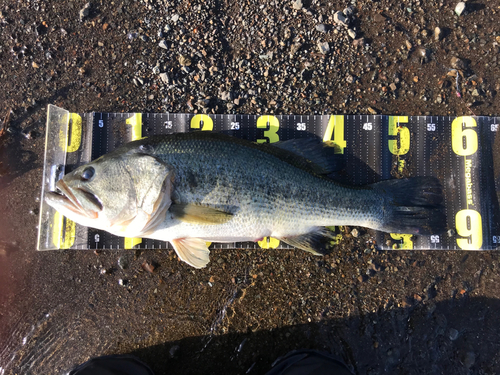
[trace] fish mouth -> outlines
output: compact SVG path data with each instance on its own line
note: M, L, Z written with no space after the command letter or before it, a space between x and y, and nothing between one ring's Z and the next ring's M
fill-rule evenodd
M59 180L56 184L58 190L49 192L47 197L48 201L54 203L55 205L62 206L71 211L77 214L82 215L91 219L97 219L98 215L98 212L102 211L103 206L99 199L93 194L82 188L76 188L74 192L63 180Z

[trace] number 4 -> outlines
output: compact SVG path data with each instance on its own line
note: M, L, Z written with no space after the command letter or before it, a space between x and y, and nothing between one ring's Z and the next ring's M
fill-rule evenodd
M338 153L343 154L347 144L346 143L344 132L344 115L332 115L329 120L323 139L324 142L330 141L330 140L334 142L337 149L338 149ZM333 134L333 139L331 138Z

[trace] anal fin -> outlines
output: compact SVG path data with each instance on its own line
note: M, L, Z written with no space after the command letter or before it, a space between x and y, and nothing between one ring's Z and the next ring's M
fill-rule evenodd
M335 234L327 228L320 228L317 230L312 232L297 236L281 238L279 239L292 246L308 252L318 256L322 256L327 254L330 241L335 237Z
M196 224L222 224L228 221L233 217L233 213L229 213L213 208L199 205L189 204L172 204L169 209L169 210L176 219L186 222Z
M209 263L209 251L207 246L206 241L198 238L183 238L170 241L180 259L193 267L198 269L203 268Z

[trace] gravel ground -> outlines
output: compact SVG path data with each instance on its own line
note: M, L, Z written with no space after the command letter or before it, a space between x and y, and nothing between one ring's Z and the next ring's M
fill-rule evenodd
M330 255L320 259L292 250L213 251L209 267L197 271L178 261L172 251L119 252L63 251L37 253L35 249L43 158L45 109L49 102L73 111L319 114L498 115L500 7L496 1L468 1L461 15L456 15L457 0L250 1L192 0L93 1L87 6L84 1L3 0L0 5L0 130L0 246L0 374L63 374L94 355L132 352L150 364L157 374L213 374L224 368L227 374L263 374L277 357L297 348L314 348L329 351L344 359L356 374L500 374L500 326L497 318L500 307L499 252L366 251L362 227L357 237L348 236Z

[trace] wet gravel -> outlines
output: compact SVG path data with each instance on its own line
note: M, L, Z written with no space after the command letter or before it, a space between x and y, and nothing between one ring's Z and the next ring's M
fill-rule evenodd
M4 0L0 5L0 130L0 241L0 374L62 374L92 356L131 352L149 363L157 374L212 374L225 367L227 373L263 374L277 357L299 347L327 350L343 358L357 374L403 373L492 374L500 373L498 318L500 286L499 252L381 252L371 248L363 228L349 228L339 246L324 259L289 250L214 250L208 268L196 271L179 262L172 251L71 251L35 252L36 231L42 171L46 106L51 103L73 111L317 114L498 115L500 8L495 1L467 1L463 10L457 12L458 1L335 1L133 1L22 1Z

